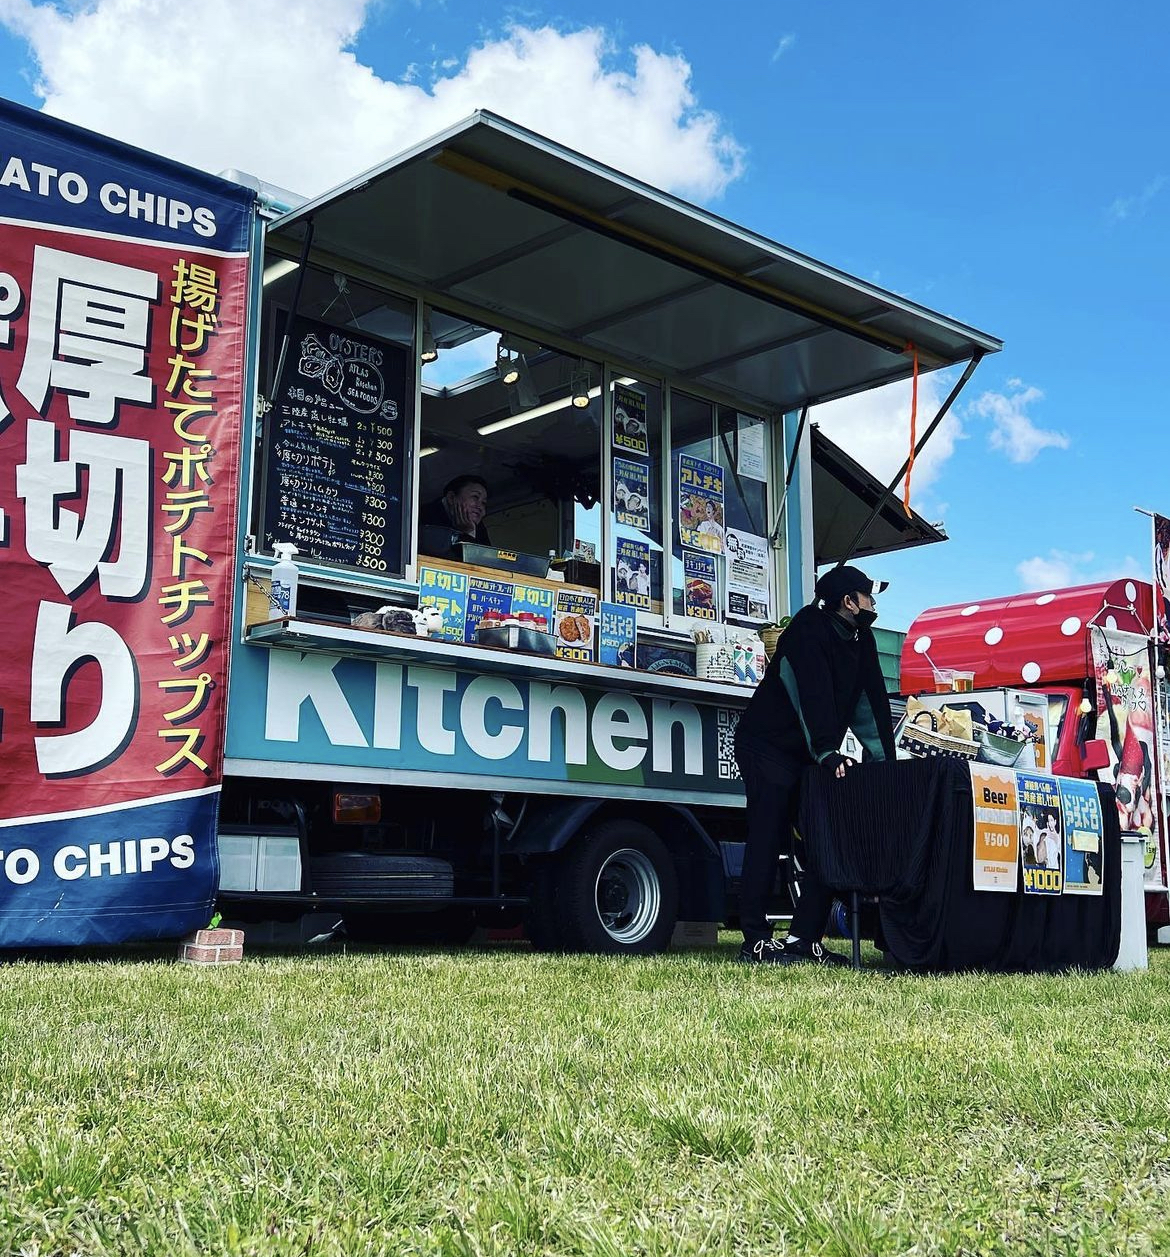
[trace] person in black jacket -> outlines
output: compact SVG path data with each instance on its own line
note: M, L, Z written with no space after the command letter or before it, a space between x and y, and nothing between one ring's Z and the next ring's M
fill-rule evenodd
M839 752L847 730L851 729L871 760L895 758L891 713L871 627L876 617L876 594L887 588L885 582L873 582L857 567L839 566L824 574L816 583L816 602L798 611L782 634L766 674L741 717L736 731L736 757L747 792L747 830L741 879L740 920L744 936L740 959L756 963L849 963L823 947L821 941L832 904L833 892L805 871L788 936L783 942L772 939L772 928L765 915L780 854L790 846L801 775L807 766L818 763L841 779L854 763Z

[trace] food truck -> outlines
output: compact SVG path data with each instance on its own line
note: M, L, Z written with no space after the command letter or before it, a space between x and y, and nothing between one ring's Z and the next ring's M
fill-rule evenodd
M945 754L1066 777L1088 777L1114 785L1122 833L1145 837L1146 918L1150 924L1167 923L1166 830L1170 758L1170 704L1165 677L1165 648L1155 641L1152 583L1129 578L929 608L914 620L903 643L901 687L909 706L898 732L899 747L914 754ZM939 716L945 710L974 716L962 730Z
M460 937L476 924L524 923L539 946L638 954L666 946L678 922L723 922L732 915L742 790L733 757L733 730L760 667L755 635L810 599L817 565L944 539L807 421L810 406L945 366L966 367L936 421L997 340L736 226L485 112L307 202L240 173L211 177L12 105L4 105L0 299L0 507L4 546L0 946L169 938L206 923L211 909L248 922L334 911L356 938ZM471 537L443 524L445 487L470 474L487 494L487 514Z

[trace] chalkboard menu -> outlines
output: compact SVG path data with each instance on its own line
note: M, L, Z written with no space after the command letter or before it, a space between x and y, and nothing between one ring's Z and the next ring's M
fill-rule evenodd
M275 542L292 541L300 556L387 575L402 575L407 458L406 400L408 353L402 346L304 318L293 319L282 381L267 418L262 543L268 553Z

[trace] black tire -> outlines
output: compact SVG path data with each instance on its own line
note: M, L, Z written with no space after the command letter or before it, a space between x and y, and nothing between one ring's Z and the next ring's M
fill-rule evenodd
M574 839L557 860L548 863L533 889L533 909L530 913L530 936L537 947L589 953L643 955L660 952L668 945L676 923L678 907L677 875L668 849L651 829L635 821L601 820Z

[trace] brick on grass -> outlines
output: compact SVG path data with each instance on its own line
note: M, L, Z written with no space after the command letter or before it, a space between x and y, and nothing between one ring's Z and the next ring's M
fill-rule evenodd
M244 934L239 930L217 928L197 930L182 940L179 949L179 961L195 965L220 965L237 963L242 959Z

